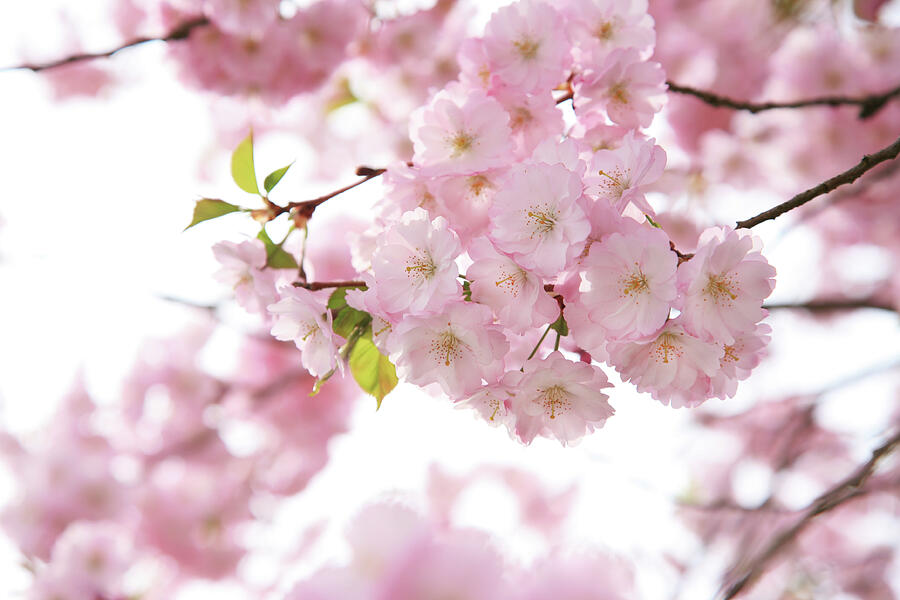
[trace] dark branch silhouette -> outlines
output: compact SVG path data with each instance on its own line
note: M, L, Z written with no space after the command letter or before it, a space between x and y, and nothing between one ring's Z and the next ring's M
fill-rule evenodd
M730 600L751 587L765 572L769 564L779 553L793 542L801 532L807 528L816 516L832 510L846 502L859 496L880 461L900 445L900 431L896 431L885 443L874 450L870 458L846 478L816 498L807 508L797 522L777 535L742 569L742 573L723 593L722 600Z
M812 300L807 302L791 303L774 303L766 304L762 307L770 310L802 310L810 312L819 313L859 309L874 309L886 311L895 312L896 308L887 302L883 302L870 298L862 299L836 299L832 300L822 299Z
M205 26L210 23L207 18L201 17L179 24L168 33L160 37L139 37L109 51L94 53L81 53L45 63L25 64L0 69L0 71L27 70L38 72L74 63L109 57L125 49L146 43L156 41L170 42L186 39L193 30L199 27Z
M727 108L748 111L755 114L763 111L779 109L791 109L821 106L859 106L859 119L866 119L871 117L881 110L891 100L900 96L900 85L882 93L859 97L837 96L827 96L789 102L749 102L737 100L703 90L677 84L669 80L668 87L670 92L692 96L714 107Z
M737 222L736 228L751 228L763 222L773 219L810 201L819 196L826 194L843 185L852 183L868 171L883 162L896 158L900 152L900 137L895 142L883 149L873 154L865 155L857 165L795 196L789 200L747 220Z

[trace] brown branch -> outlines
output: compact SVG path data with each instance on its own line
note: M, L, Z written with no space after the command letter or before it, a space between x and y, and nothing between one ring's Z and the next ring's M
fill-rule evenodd
M351 288L360 288L367 289L367 284L363 281L358 281L351 280L347 281L329 281L311 282L297 281L293 282L293 286L300 287L313 291L325 289L346 287Z
M710 92L682 85L669 81L668 85L669 91L680 94L692 96L714 107L742 110L754 113L777 109L791 109L821 106L859 106L859 119L866 119L871 117L881 110L889 101L896 97L900 97L900 85L882 93L859 97L837 96L826 96L790 102L763 102L759 103L742 101Z
M296 220L298 219L302 222L309 219L316 208L321 204L372 179L376 178L386 172L386 168L374 168L361 166L356 169L357 176L363 177L359 181L341 188L328 194L310 200L291 202L284 206L279 206L265 198L268 208L263 210L268 221L284 213L292 212Z
M778 554L795 540L799 534L809 526L815 517L829 511L854 498L859 497L863 487L874 472L879 462L900 444L900 429L874 451L868 461L861 465L849 476L819 496L808 506L800 520L774 537L762 551L750 560L742 575L723 592L722 600L730 600L751 587L764 573L768 565Z
M794 303L774 303L762 305L769 310L803 310L816 313L824 313L838 311L869 308L886 311L895 312L896 308L888 303L875 300L871 298L851 300L813 300L808 302Z
M58 67L69 64L101 58L108 58L125 49L154 41L170 42L186 39L192 30L210 24L209 20L204 17L198 17L178 25L162 37L142 37L134 39L120 46L108 51L95 53L80 53L45 63L29 64L0 68L0 72L16 70L29 70L37 72Z
M763 222L773 219L810 201L819 196L826 194L843 185L852 183L868 171L883 162L896 158L900 152L900 137L894 143L871 155L865 155L857 165L795 196L789 200L751 218L746 220L737 222L736 228L751 228Z

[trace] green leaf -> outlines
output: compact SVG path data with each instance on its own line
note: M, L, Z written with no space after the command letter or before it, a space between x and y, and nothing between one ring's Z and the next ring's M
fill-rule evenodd
M371 320L371 316L366 312L357 310L349 306L345 305L337 313L333 321L333 331L346 339L350 339L353 330L358 327L367 325Z
M397 385L398 381L395 368L388 358L381 354L369 337L362 337L357 342L350 355L349 362L352 375L362 390L375 397L379 409L383 399Z
M238 146L234 151L231 158L231 171L234 182L243 190L249 193L255 194L259 194L258 184L256 178L253 154L253 136L251 132Z
M564 337L568 335L569 333L568 325L567 324L562 313L561 313L559 317L555 322L550 325L550 329L556 331L560 336Z
M238 206L216 199L212 199L204 198L196 202L191 223L185 229L185 230L201 222L219 217L242 209Z
M347 306L346 299L346 291L351 288L339 287L333 292L329 298L327 305L327 308L334 311L340 311L343 307Z
M266 266L273 268L288 268L295 269L299 268L298 264L293 256L282 248L280 244L275 244L268 235L263 227L257 237L265 244L267 256L267 261Z
M463 297L465 301L471 301L472 297L472 293L470 285L470 281L467 280L463 282Z
M264 187L267 193L271 192L293 164L293 163L276 170L267 175L264 181Z

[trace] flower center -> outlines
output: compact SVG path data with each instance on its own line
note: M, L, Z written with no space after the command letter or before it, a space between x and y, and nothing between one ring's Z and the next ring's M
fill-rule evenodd
M533 206L526 212L526 223L533 229L532 238L536 233L543 234L551 232L555 227L558 217L557 212L547 205Z
M646 292L649 290L649 284L646 276L642 271L639 264L635 262L636 271L620 279L620 283L625 284L622 291L624 295L631 296Z
M411 255L407 260L405 269L409 278L419 282L429 279L433 276L437 268L431 256L427 252L421 251L419 253Z
M524 60L534 60L536 57L541 44L526 35L519 40L514 42L513 44L517 51Z
M732 288L736 287L731 276L710 274L704 292L709 296L713 298L716 302L723 301L727 302L729 297L731 301L738 299Z
M429 353L438 359L443 361L445 366L450 366L452 361L461 358L463 354L463 350L469 347L455 335L450 328L437 335L432 341Z
M539 394L539 402L544 408L546 413L550 419L555 419L558 413L563 413L571 408L571 402L569 395L564 387L557 384L544 389L538 390Z
M624 171L617 167L611 174L601 170L597 171L599 175L604 178L600 184L609 194L617 198L621 197L626 189L630 188L630 170Z
M608 41L612 39L614 35L615 31L614 25L611 21L607 21L599 24L594 32L595 37L599 39L604 41Z
M628 91L626 82L618 82L610 87L607 94L611 101L623 104L628 104L629 102Z
M656 356L657 360L667 364L672 360L676 360L682 356L683 351L678 341L678 336L670 332L665 332L658 337L655 344L655 347L652 352Z
M475 142L474 136L464 131L459 131L448 138L448 143L451 149L451 158L457 158L471 150Z
M518 295L520 287L520 284L524 282L526 278L526 273L520 269L515 269L511 272L505 269L498 274L499 279L495 281L495 285L499 288L503 287L506 292L511 293L514 297Z

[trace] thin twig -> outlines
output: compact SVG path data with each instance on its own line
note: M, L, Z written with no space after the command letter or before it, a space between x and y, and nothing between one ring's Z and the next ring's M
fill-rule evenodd
M865 155L857 165L795 196L789 200L746 220L737 222L736 228L751 228L761 223L775 218L843 185L852 183L868 171L883 162L896 158L900 152L900 137L894 143L871 155Z
M814 300L806 302L794 303L774 303L762 305L769 310L802 310L817 313L822 313L858 309L874 309L886 311L895 312L896 308L888 303L875 300L871 298L852 300L854 299L843 300Z
M670 81L668 85L669 91L680 94L692 96L714 107L727 108L755 113L769 110L805 108L819 106L859 106L859 119L866 119L871 117L881 110L889 101L896 97L900 97L900 85L882 93L859 97L837 96L827 96L789 102L764 102L758 103L738 100L707 91L680 85Z
M350 288L360 288L367 289L367 285L364 281L351 280L347 281L322 281L314 282L296 281L292 283L296 287L301 287L313 291L334 288L341 288L345 287Z
M45 63L25 64L10 67L0 68L0 71L27 70L37 72L58 67L69 64L103 58L108 58L125 49L155 41L171 42L186 39L193 30L211 24L206 17L199 17L179 24L168 33L160 37L142 37L134 39L122 45L108 51L95 53L80 53Z
M309 219L316 207L325 202L370 180L376 178L385 173L387 169L383 168L373 168L362 166L357 168L356 174L363 178L358 181L330 193L311 200L291 202L285 206L281 206L270 203L271 218L274 218L284 213L294 211L295 214L299 214Z
M870 458L846 478L816 498L804 512L802 516L797 522L774 537L759 554L754 557L743 570L743 574L723 592L722 600L730 600L751 587L763 574L771 561L785 548L796 539L799 534L809 526L815 517L831 510L851 499L858 497L863 487L874 472L879 462L900 444L900 429L884 443L874 450Z

